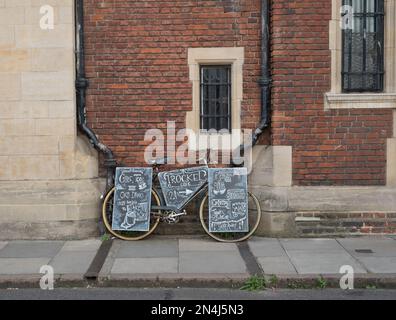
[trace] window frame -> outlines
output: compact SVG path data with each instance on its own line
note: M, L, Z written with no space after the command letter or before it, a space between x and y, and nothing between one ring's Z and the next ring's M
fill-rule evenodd
M205 141L211 141L210 145L212 149L217 150L216 148L223 150L225 145L228 145L231 150L237 149L242 142L243 136L241 129L241 107L243 99L243 68L245 57L245 51L244 47L202 47L200 48L188 48L188 55L189 77L192 84L192 109L186 113L186 130L189 137L188 142L189 150L196 151L203 145ZM231 132L203 132L200 128L200 65L231 65ZM223 145L216 145L216 141L220 141Z
M200 128L201 132L213 130L225 132L224 131L232 132L232 64L200 64L199 69L200 67ZM215 115L211 114L205 115L204 112L205 107L204 104L204 89L203 89L205 85L216 85L220 86L222 85L227 86L227 115L217 115L217 111ZM203 73L205 68L212 69L218 68L222 68L226 69L227 75L226 84L205 84L203 78ZM205 128L204 122L204 118L210 119L211 117L220 118L227 118L227 128L220 128L216 126L216 128L210 128L210 125L208 123L208 128Z
M349 41L349 58L348 71L345 70L346 46L347 45L346 38L354 33L352 30L342 30L342 54L341 87L343 93L380 93L384 91L384 78L385 68L384 61L385 55L384 46L385 36L384 38L385 28L384 18L385 12L385 0L376 0L378 1L382 1L382 4L377 12L377 7L374 12L367 12L367 0L364 0L363 5L364 7L363 12L353 12L354 17L361 17L363 24L364 35L361 35L363 39L362 58L363 67L361 72L357 73L351 71L351 65L353 62L352 43ZM366 60L368 48L366 42L366 34L367 19L371 17L374 18L374 25L376 29L381 26L382 30L376 30L376 40L380 42L382 51L379 55L377 47L377 70L375 73L366 71ZM364 77L371 73L378 79L375 88L369 89L366 84L364 79L363 84L360 88L351 88L351 76L354 74L359 74ZM341 5L352 5L351 0L343 0ZM345 83L347 78L349 74L348 85Z
M332 19L329 24L329 47L331 54L331 86L330 91L324 94L324 110L339 109L352 109L356 108L373 109L385 109L387 108L396 109L396 31L396 1L392 0L385 0L384 37L384 88L383 92L356 92L346 93L342 92L342 41L341 14L342 0L332 0Z

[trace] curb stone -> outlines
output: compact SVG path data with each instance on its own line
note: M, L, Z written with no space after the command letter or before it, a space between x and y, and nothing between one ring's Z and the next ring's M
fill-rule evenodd
M81 277L72 277L68 276L56 276L55 281L55 288L88 288L86 287L99 288L119 287L128 288L154 288L163 287L176 288L180 287L199 288L226 288L237 289L241 288L250 277L248 276L228 277L210 276L200 277L192 275L185 277L178 277L167 275L154 275L150 277L141 277L137 276L133 277L123 276L113 277L101 277L94 281L86 280ZM339 288L340 275L324 275L282 275L276 276L276 282L272 287L276 289L320 289L318 285L318 280L322 279L327 282L325 288ZM389 274L367 275L355 275L354 283L355 289L365 289L369 286L378 289L396 289L396 274ZM27 289L39 288L39 281L40 277L36 275L19 275L15 277L0 277L0 289L21 288L29 288ZM269 280L273 275L264 276Z

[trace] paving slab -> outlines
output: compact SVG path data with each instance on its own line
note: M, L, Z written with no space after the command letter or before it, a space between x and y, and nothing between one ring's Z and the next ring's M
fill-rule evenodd
M2 250L8 243L9 242L0 241L0 250Z
M338 239L338 242L351 254L356 257L396 257L396 244L394 240L389 238L380 239L370 238L353 238L351 239ZM357 252L356 250L372 250L372 253Z
M208 240L190 239L180 239L179 242L179 251L181 252L196 251L203 251L207 252L212 251L233 251L237 252L238 248L236 244L232 243L222 243Z
M396 257L359 257L358 260L372 273L391 273L396 274Z
M148 241L132 242L121 242L118 250L115 257L118 258L155 258L174 257L178 256L178 240L146 240Z
M91 240L71 241L66 241L66 242L62 248L61 251L97 251L100 246L102 242L98 239L89 239Z
M287 257L287 255L284 249L280 244L280 242L276 239L267 239L257 238L258 237L251 239L248 243L251 251L255 257Z
M50 261L50 265L54 268L54 274L85 274L89 267L92 261L96 254L96 251L62 251Z
M343 253L309 253L295 252L291 251L289 253L291 261L299 274L339 274L340 268L344 265L349 265L354 268L354 272L362 274L368 272L355 259L345 252Z
M281 239L280 242L287 252L292 251L302 251L312 253L320 253L324 252L329 253L341 253L345 252L344 248L334 239Z
M115 259L111 272L111 274L131 274L138 273L142 274L165 273L178 273L178 258L121 258L119 259Z
M48 265L50 258L0 258L0 274L5 275L16 275L21 274L19 275L40 274L40 268L44 265Z
M62 241L10 241L0 252L0 258L51 258L55 256L60 250L65 243Z
M180 252L179 259L179 273L197 273L202 274L209 273L214 274L241 273L245 273L247 272L245 263L237 250L236 252L230 251L209 251L207 252L197 251L195 252Z
M297 274L297 272L295 268L291 262L288 257L261 257L257 259L265 274L269 274L288 275Z

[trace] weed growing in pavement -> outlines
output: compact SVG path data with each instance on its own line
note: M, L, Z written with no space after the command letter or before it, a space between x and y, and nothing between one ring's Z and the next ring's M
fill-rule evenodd
M317 279L316 282L316 287L320 289L324 289L327 288L328 284L327 280L326 280L322 277L321 277Z
M266 281L265 277L259 276L255 275L257 276L253 276L247 280L241 290L252 291L258 291L265 290L267 287L267 279Z
M111 239L111 235L107 233L106 232L103 236L102 234L101 240L102 242L109 241Z
M371 290L376 290L377 289L376 285L375 285L370 284L366 286L366 289Z

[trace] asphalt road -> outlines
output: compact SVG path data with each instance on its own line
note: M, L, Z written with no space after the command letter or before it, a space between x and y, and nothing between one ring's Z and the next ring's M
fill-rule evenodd
M382 290L376 289L343 291L335 289L317 290L270 290L259 292L248 292L239 290L225 289L198 289L194 288L172 289L141 289L133 288L129 289L119 288L89 288L85 289L78 288L74 289L56 289L52 291L45 291L37 289L20 289L0 290L0 300L157 300L161 301L168 300L396 300L396 290Z

